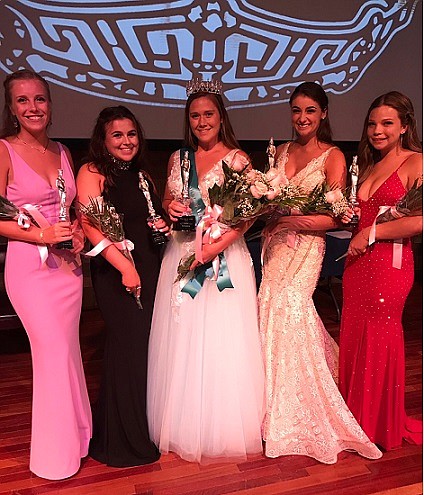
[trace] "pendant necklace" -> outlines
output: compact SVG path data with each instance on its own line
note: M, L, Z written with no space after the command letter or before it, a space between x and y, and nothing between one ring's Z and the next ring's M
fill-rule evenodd
M16 138L20 141L25 145L43 154L45 154L46 151L48 147L50 140L48 137L47 143L43 149L40 149L28 143L19 137L19 135L16 135Z

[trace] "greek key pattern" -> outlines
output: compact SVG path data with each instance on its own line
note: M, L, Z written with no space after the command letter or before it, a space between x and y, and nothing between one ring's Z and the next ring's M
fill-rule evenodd
M13 26L12 34L0 31L0 69L9 73L21 67L33 68L51 82L80 92L118 101L149 105L183 107L186 99L185 87L187 81L201 74L206 78L212 76L222 81L225 89L223 94L229 109L286 102L295 86L305 80L316 80L328 91L338 94L345 93L355 86L368 68L381 54L397 32L407 27L411 22L418 0L373 0L364 2L352 20L341 22L316 22L291 18L255 7L246 0L219 0L212 2L200 2L193 0L158 1L154 4L140 5L140 1L128 0L103 1L53 0L48 2L33 0L4 0L0 5L1 26Z

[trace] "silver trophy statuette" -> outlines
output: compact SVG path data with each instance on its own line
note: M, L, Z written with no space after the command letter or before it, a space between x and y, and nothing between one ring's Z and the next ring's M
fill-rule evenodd
M68 210L66 204L66 186L65 181L63 175L63 169L58 169L58 176L56 180L56 186L58 190L60 202L59 203L59 221L65 222L69 220ZM61 249L73 249L73 243L71 239L56 244L56 248Z
M142 191L146 199L147 204L149 213L149 217L147 218L147 222L151 228L151 232L153 243L156 245L160 245L164 244L168 241L168 237L164 233L159 231L155 226L156 222L161 219L161 216L157 214L154 208L149 189L149 184L147 180L142 171L139 171L139 187Z
M273 137L271 137L266 151L268 158L268 169L274 168L275 164L275 160L276 148L274 144Z
M189 193L189 175L191 166L189 156L189 152L185 150L181 165L182 187L182 192L181 197L179 201L185 206L189 207L191 201ZM174 230L185 231L195 231L195 216L188 213L184 213L174 224Z
M357 198L357 190L359 174L359 168L357 164L357 157L356 154L353 158L349 171L351 179L351 187L349 199L350 204L354 207L359 205ZM350 225L355 225L358 223L359 219L358 215L354 214L350 222Z

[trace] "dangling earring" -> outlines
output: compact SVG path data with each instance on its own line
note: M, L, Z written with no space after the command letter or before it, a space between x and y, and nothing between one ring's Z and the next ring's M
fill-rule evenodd
M12 116L13 120L13 125L16 130L19 128L19 123L17 117L14 115Z

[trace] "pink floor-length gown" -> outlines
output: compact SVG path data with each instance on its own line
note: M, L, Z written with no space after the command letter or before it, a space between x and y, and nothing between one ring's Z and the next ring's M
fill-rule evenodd
M30 470L38 476L48 479L64 479L76 473L80 466L81 458L87 455L91 431L91 415L79 344L79 322L82 299L82 270L77 258L68 251L50 248L46 263L42 264L37 244L13 240L9 240L6 258L5 279L7 293L28 335L31 347L33 374L33 393ZM51 225L58 221L59 197L57 189L52 187L27 164L6 141L2 140L8 149L13 169L13 182L8 185L6 194L8 199L20 207L28 203L41 206L40 212ZM58 143L67 191L67 204L75 197L75 183L72 170L62 146Z

